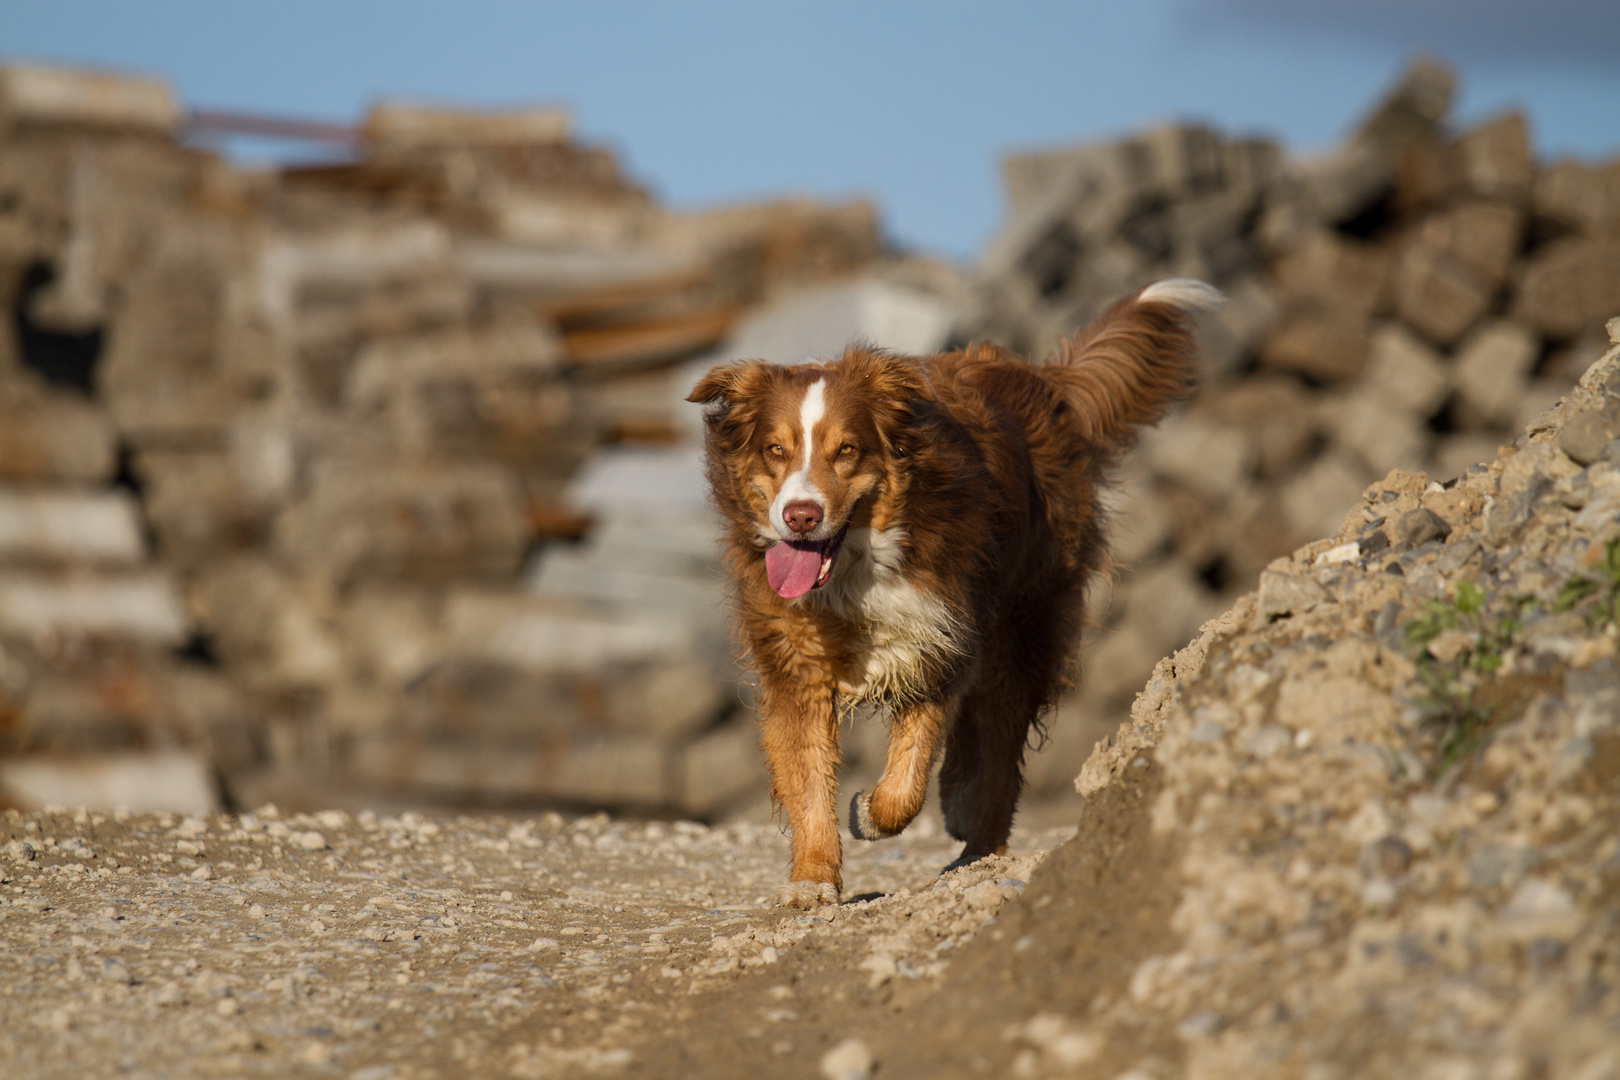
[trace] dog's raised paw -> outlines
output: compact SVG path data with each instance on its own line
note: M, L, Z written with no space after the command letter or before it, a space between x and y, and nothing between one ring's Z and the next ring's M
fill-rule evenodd
M871 816L870 810L871 794L864 790L855 793L850 802L848 825L852 836L858 839L872 841L884 838L884 834L877 828Z
M836 904L839 900L839 888L831 883L806 880L788 882L779 888L776 897L776 905L801 909L812 909L822 906Z

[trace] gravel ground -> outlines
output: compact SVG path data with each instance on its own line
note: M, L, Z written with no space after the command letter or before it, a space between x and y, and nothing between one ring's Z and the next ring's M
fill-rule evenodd
M451 1076L677 1075L668 1044L697 1017L755 1045L787 1075L818 1076L824 1056L844 1037L837 1016L800 1020L789 970L798 952L837 957L835 978L869 990L890 983L936 984L957 950L1023 888L1035 864L1073 828L1018 833L1011 856L937 877L957 848L926 821L906 836L876 844L848 844L849 903L809 915L766 906L787 862L787 840L775 826L625 823L600 815L569 822L554 814L530 820L324 814L283 816L268 806L253 814L215 817L7 811L0 824L0 1074L7 1077L256 1075L349 1077L358 1080ZM737 1014L716 1016L711 1001Z

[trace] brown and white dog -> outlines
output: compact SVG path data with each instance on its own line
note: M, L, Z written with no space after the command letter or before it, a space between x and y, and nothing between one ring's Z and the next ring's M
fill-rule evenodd
M855 794L848 814L852 834L870 840L898 834L921 810L931 769L943 749L940 792L946 829L965 845L958 864L1005 850L1022 784L1023 751L1031 728L1064 685L1083 620L1083 593L1090 576L1106 566L1104 523L1096 497L1108 466L1190 386L1195 366L1194 312L1219 306L1220 293L1199 281L1160 281L1117 303L1040 365L986 343L921 359L852 346L838 361L784 366L750 360L713 368L687 398L705 405L708 477L727 528L728 561L742 635L759 680L759 717L775 803L785 811L792 831L792 873L777 902L802 907L837 901L842 882L836 786L840 704L872 701L888 707L891 727L885 769L871 791Z

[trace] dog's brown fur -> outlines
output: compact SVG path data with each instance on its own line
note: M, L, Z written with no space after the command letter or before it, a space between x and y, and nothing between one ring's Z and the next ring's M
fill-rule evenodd
M780 902L801 906L836 900L841 883L836 787L839 701L875 700L890 708L890 740L885 770L870 794L856 794L849 816L853 834L870 840L899 833L921 809L930 772L942 749L941 798L947 829L965 845L959 863L1004 851L1022 785L1023 752L1030 729L1063 686L1083 620L1083 590L1107 558L1097 494L1108 466L1191 385L1195 347L1189 310L1218 303L1218 293L1196 283L1170 281L1121 300L1040 366L987 343L919 359L852 346L839 361L783 367L753 360L714 368L687 399L706 404L708 471L715 501L727 524L728 564L743 638L759 678L762 743L772 775L772 794L792 828L792 869ZM833 551L830 577L801 596L784 600L767 580L765 553L780 537L792 538L773 503L792 473L798 488L814 491L826 521L813 536L848 527L815 551ZM824 407L813 424L807 401Z

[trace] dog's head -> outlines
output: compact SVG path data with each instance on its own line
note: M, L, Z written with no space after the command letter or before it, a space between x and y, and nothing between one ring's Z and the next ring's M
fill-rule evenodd
M838 361L785 367L752 360L715 367L699 381L686 400L704 404L711 473L723 510L748 517L765 552L768 583L780 595L791 600L828 583L851 523L866 524L885 488L892 488L898 466L913 451L918 407L932 397L919 361L854 347Z

